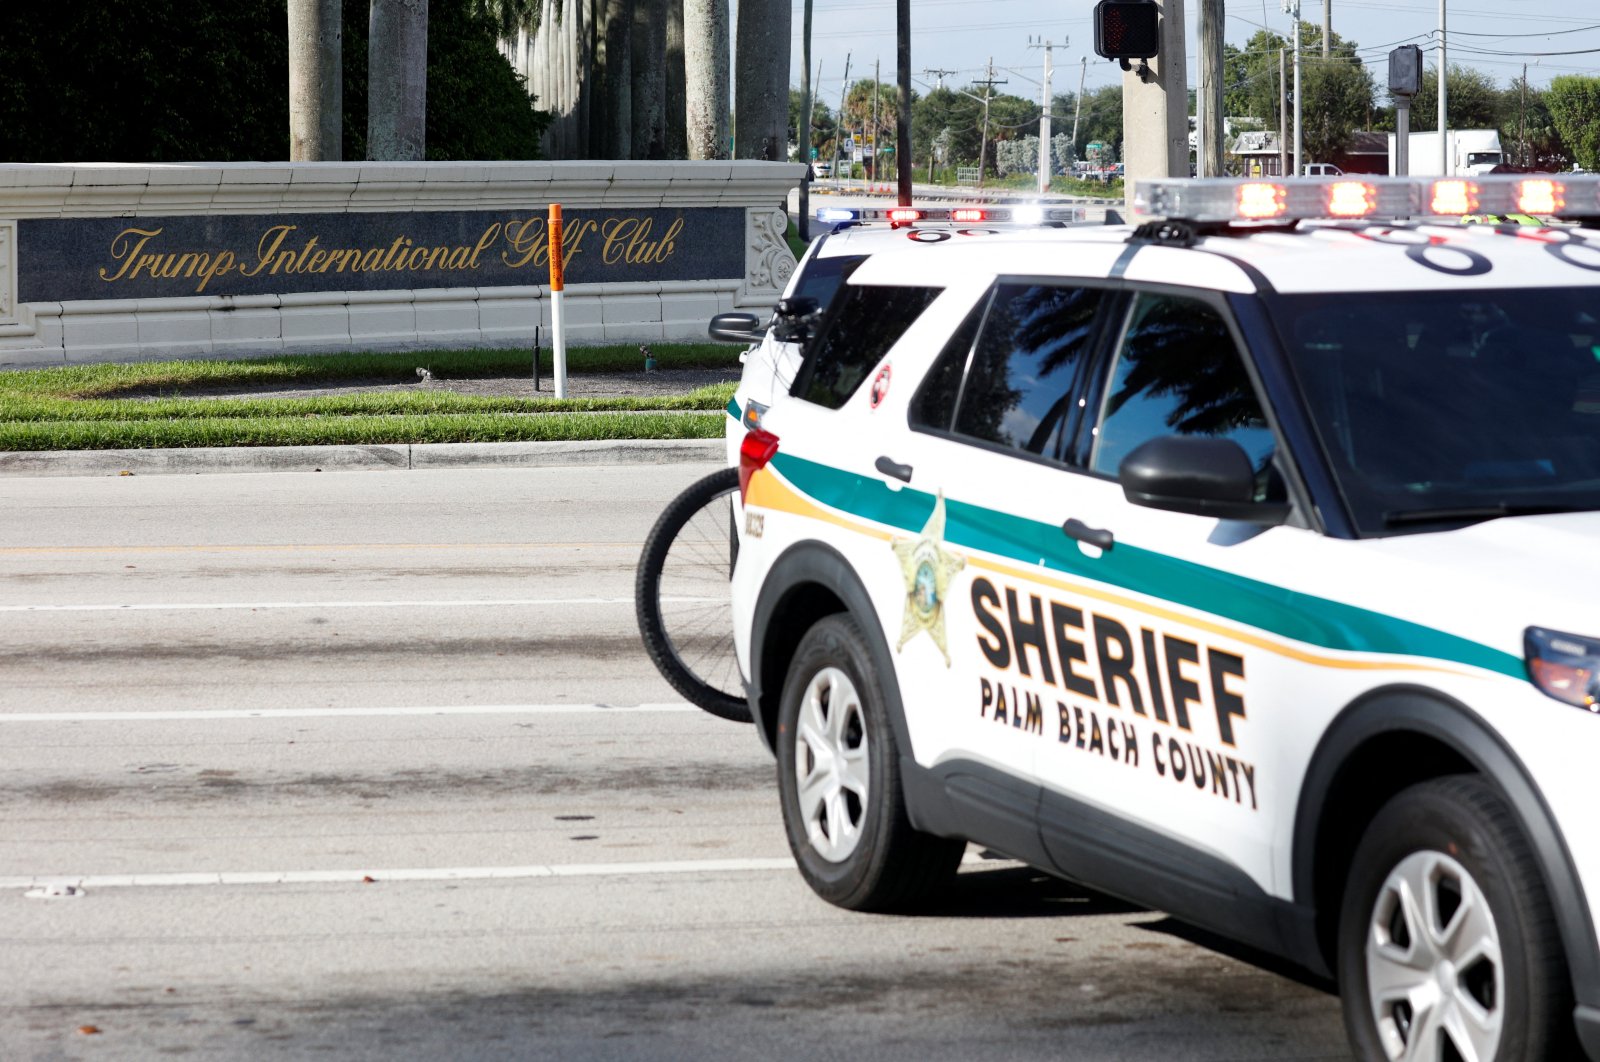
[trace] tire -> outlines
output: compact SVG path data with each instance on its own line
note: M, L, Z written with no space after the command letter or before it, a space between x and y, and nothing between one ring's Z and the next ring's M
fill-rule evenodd
M647 535L636 575L635 592L636 615L644 647L655 667L674 689L692 703L717 717L739 722L752 721L733 644L733 618L728 586L738 547L731 496L738 488L738 470L730 467L700 479L672 500Z
M1360 1059L1476 1059L1480 1062L1542 1062L1570 1057L1572 1004L1557 926L1532 850L1503 798L1479 776L1454 776L1421 783L1398 794L1379 811L1358 846L1348 875L1338 931L1338 971L1346 1028Z
M899 775L898 752L883 693L884 687L859 626L848 614L835 614L818 621L802 638L783 686L777 736L778 782L788 841L802 875L817 895L838 906L859 912L909 909L951 879L966 843L917 832L909 822Z

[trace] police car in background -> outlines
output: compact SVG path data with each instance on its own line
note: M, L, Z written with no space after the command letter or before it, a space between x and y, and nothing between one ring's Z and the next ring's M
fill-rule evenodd
M1148 181L1138 187L1145 223L879 249L845 277L789 388L750 431L739 407L744 535L733 579L735 639L755 723L777 758L781 809L801 874L828 901L858 911L901 908L942 887L970 840L1336 977L1353 1045L1362 1058L1526 1060L1600 1055L1600 839L1594 785L1600 724L1600 237L1577 227L1464 226L1376 220L1431 215L1600 216L1600 178L1455 180Z

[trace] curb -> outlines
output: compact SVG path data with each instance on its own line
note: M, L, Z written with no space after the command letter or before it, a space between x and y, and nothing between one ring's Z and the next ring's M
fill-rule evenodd
M43 476L101 476L222 473L420 470L477 467L527 468L627 464L664 464L726 461L726 443L719 438L704 440L621 440L566 442L459 443L344 446L226 447L200 448L0 452L0 477Z

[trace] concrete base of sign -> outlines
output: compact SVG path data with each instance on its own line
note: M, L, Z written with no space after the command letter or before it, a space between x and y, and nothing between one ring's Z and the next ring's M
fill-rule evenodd
M594 236L587 248L569 241L565 317L569 344L698 340L716 312L770 307L792 274L795 261L784 239L786 194L804 171L797 165L750 162L553 162L549 163L293 163L143 166L108 164L0 165L0 367L286 353L531 346L538 329L549 346L548 260L524 253L519 274L483 258L498 270L400 273L395 279L433 279L443 286L388 288L368 275L361 290L296 290L298 285L327 287L335 278L280 273L254 245L228 244L229 231L271 231L280 217L308 231L319 221L358 233L376 218L392 227L358 237L387 248L398 217L431 226L461 218L464 226L489 224L509 244L515 218L523 252L538 252L536 220L556 201L572 217L591 217ZM675 261L671 242L639 250L604 226L647 216L664 229L671 218L708 219L720 229L682 236ZM139 275L125 233L158 231L164 226L215 235L214 247L194 238ZM256 275L241 267L205 292L179 266L181 256L219 255L231 246L243 260L258 252Z

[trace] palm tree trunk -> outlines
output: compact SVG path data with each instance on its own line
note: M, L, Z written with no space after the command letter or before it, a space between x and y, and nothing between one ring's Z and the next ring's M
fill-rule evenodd
M368 159L394 162L425 159L428 0L372 0L369 27L368 86Z
M342 0L290 0L287 10L289 46L290 161L340 161L342 154Z
M791 15L790 0L740 0L737 30L737 68L736 77L735 156L741 158L783 161L787 158L787 124Z
M667 0L634 0L634 18L632 48L632 156L639 159L664 159L666 155L665 115Z
M605 126L602 132L605 158L626 160L632 156L632 90L631 61L634 0L605 0L605 23L602 30L605 42L604 73L606 116Z
M666 45L666 66L665 115L667 158L683 159L688 157L686 129L686 99L684 41L684 0L669 0Z
M729 157L729 27L728 0L684 0L684 54L686 78L686 129L689 159L724 159Z

